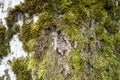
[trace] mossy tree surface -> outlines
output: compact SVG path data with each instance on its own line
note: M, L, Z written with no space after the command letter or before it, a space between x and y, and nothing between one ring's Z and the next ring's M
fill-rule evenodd
M13 13L17 11L23 14L25 20L23 25L21 29L20 30L20 38L23 43L23 46L26 51L34 53L29 59L28 64L29 69L34 72L34 77L38 80L60 80L64 79L68 80L72 79L73 80L97 80L95 79L102 80L119 80L120 78L120 63L119 65L120 57L120 15L119 17L120 4L118 0L57 0L45 0L47 1L39 0L25 0L25 2L18 5L19 7L14 8L10 13L7 18L8 22L14 21L15 22L16 18L11 13ZM56 53L51 50L50 45L49 43L51 39L49 34L52 27L54 27L58 30L60 30L64 32L67 37L68 37L70 42L77 42L77 46L73 49L69 56L69 58L64 58L65 61L69 64L70 68L70 74L67 76L63 76L59 71L60 67L54 62L54 58L56 58ZM28 21L26 20L32 19L34 15L38 15L38 21L34 23L32 20ZM33 45L38 41L40 45L44 43L45 46L38 46ZM38 49L38 52L35 52L36 49ZM10 26L14 24L13 22L12 24L11 22ZM57 69L58 67L58 71L57 73ZM118 1L118 6L117 4ZM46 53L51 53L49 54ZM49 68L47 67L50 66ZM14 66L13 69L15 68Z

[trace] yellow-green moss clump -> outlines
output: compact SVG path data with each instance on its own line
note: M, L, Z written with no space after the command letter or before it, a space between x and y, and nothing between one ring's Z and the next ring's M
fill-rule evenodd
M32 80L32 77L31 72L32 71L28 70L28 58L19 58L17 59L12 61L11 66L12 66L12 70L13 70L17 77L17 80Z
M1 57L5 55L9 52L9 44L6 39L6 28L2 25L0 23L0 57Z
M0 23L0 44L2 44L5 40L5 32L6 28L2 25Z
M0 77L0 80L4 80L4 78L2 77Z

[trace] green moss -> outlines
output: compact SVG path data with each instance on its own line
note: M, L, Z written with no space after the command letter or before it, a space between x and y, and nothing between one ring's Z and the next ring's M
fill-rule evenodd
M8 28L5 33L6 39L8 41L10 41L12 38L14 34L13 30L9 28Z
M100 10L98 9L93 12L93 13L95 21L98 22L98 21L101 22L105 22L105 20L107 16L107 12L104 10Z
M29 50L31 53L34 49L34 45L35 41L36 40L32 39L28 41Z
M5 40L5 32L6 28L2 25L0 25L0 44L2 44Z
M24 24L21 29L20 32L20 38L23 42L27 42L30 38L31 40L32 35L31 37L31 24L29 22L28 24Z
M119 25L115 22L114 22L108 17L106 20L104 25L106 29L108 32L113 34L114 33L120 32L119 31Z
M50 27L52 26L53 16L54 15L52 15L47 12L43 12L39 14L38 17L38 21L31 26L31 33L34 38L37 37L38 37L42 34L39 33L43 33L42 32L45 28ZM44 17L44 18L41 17L45 16Z
M4 80L4 78L2 77L0 77L0 80Z
M114 46L116 51L114 52L118 53L116 52L120 52L120 33L116 33L118 34L115 34L114 42Z
M7 25L8 27L12 27L14 23L12 22L13 20L13 16L11 15L9 16L7 16L6 19Z
M20 30L20 34L19 37L21 41L22 41L24 45L23 44L23 49L28 52L29 52L29 46L27 45L28 41L32 39L31 30L31 24L33 23L26 23L28 24L24 24Z
M12 31L14 34L19 33L19 27L21 26L15 25L12 27Z
M9 44L6 39L6 28L2 25L0 23L0 46L1 44L0 49L0 57L4 56L5 54L6 56L9 51Z
M31 72L28 70L28 59L26 58L18 58L20 59L13 60L11 64L12 68L12 69L16 75L18 80L32 80Z
M105 6L105 9L109 10L113 10L115 6L115 1L114 0L112 1L113 0L110 1L106 0L105 3L104 8Z
M8 54L9 50L9 45L6 41L6 44L5 42L1 44L0 49L0 57L2 57Z
M68 37L71 41L79 41L81 37L80 33L81 35L81 31L80 28L74 25L69 25L65 26L65 27L64 31Z

